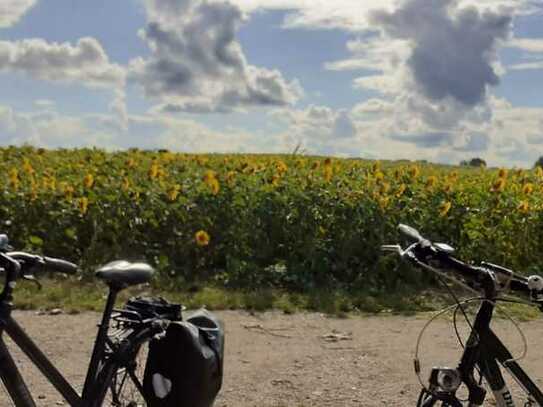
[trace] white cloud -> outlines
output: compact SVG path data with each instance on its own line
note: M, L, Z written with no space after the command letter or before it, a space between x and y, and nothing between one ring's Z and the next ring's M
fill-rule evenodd
M114 98L110 105L110 109L117 114L116 123L122 128L126 128L126 108L124 92L126 77L126 68L112 62L99 42L95 38L85 37L78 40L76 44L49 42L39 38L14 41L0 41L0 72L21 73L38 80L82 85L92 89L98 88L112 90L114 94ZM47 101L35 101L36 106L45 109L53 106Z
M280 139L282 144L291 147L286 151L290 151L299 144L304 152L312 154L328 154L353 155L353 145L357 145L359 134L359 129L350 111L343 109L335 110L325 106L316 106L312 105L303 110L293 109L280 109L271 113L270 117L285 124L287 128L273 137Z
M234 0L247 14L262 9L278 9L287 10L284 26L293 28L336 28L357 33L358 39L349 42L347 48L352 56L343 60L326 62L325 69L337 71L360 71L361 75L353 83L355 88L376 92L380 96L358 104L347 114L357 134L349 140L349 146L338 147L342 139L333 136L329 123L336 112L327 108L311 108L280 116L289 123L285 134L303 140L309 151L346 152L350 154L394 158L426 159L456 163L472 154L484 156L495 162L529 166L532 152L526 146L542 139L539 128L524 109L518 112L520 123L527 120L529 125L523 130L511 116L512 106L506 101L492 96L491 88L498 84L505 71L498 58L497 50L505 44L533 54L542 47L537 39L518 39L511 41L513 16L540 12L540 3L529 0L385 0L381 1L319 0ZM531 60L508 69L539 69L541 62ZM511 134L518 134L515 144L507 141Z
M496 7L498 3L490 1L479 4L487 9L483 12L459 0L406 0L387 10L382 9L369 11L369 18L377 32L349 42L347 46L352 58L327 64L325 68L337 70L360 70L363 75L354 80L354 88L377 92L381 96L355 106L351 112L358 130L365 126L367 132L381 136L381 142L405 154L405 158L416 158L418 154L429 159L454 160L465 152L487 153L493 145L488 133L492 119L495 100L490 96L489 89L498 83L503 71L497 56L497 49L511 34L512 10Z
M364 118L371 114L371 116L378 115L378 116L385 115L389 115L394 112L394 107L393 103L382 99L372 98L365 101L354 106L352 110L352 114L356 117Z
M409 42L401 39L392 39L388 38L386 42L380 37L374 36L350 41L347 44L348 51L354 55L349 59L326 63L325 68L329 70L341 71L354 70L360 70L381 71L395 69L410 55L410 49Z
M404 84L403 79L404 73L400 70L393 73L378 75L372 75L360 77L354 80L354 87L357 89L362 89L374 91L384 95L395 95L402 91Z
M285 27L310 28L338 28L344 30L356 32L375 29L368 16L375 10L385 9L392 11L401 7L404 0L381 0L377 1L369 0L270 0L230 0L247 13L255 12L263 9L272 10L290 10L286 17L285 22ZM483 11L494 11L506 8L517 14L529 14L537 11L537 1L529 0L460 0L461 7L474 7ZM214 0L219 2L223 0Z
M16 111L10 106L0 105L0 143L4 145L21 145L26 143L36 146L50 148L63 148L95 146L112 150L134 147L151 149L166 148L177 151L200 153L269 152L286 153L291 151L291 146L278 136L251 132L236 128L227 128L220 131L214 130L197 121L156 114L126 115L126 130L120 126L117 111L110 114L87 114L80 116L72 116L57 112L54 108L27 112Z
M54 101L47 99L39 99L34 101L33 105L39 109L46 110L54 109L56 104L55 103Z
M524 51L525 55L523 55L524 62L520 62L512 64L507 68L510 70L539 70L543 69L543 38L514 38L507 43L506 46Z
M509 66L508 69L511 70L542 70L543 68L543 60L541 61L527 62L514 64Z
M0 104L0 127L2 131L0 142L5 145L10 144L16 145L27 144L50 148L92 146L91 145L113 147L114 134L106 132L95 127L85 117L69 116L63 115L51 109L28 112L17 112L11 107Z
M118 87L124 84L125 73L123 68L116 64L111 63L103 48L96 39L87 37L79 40L75 46L68 43L49 43L42 39L29 39L17 41L0 41L0 71L22 72L36 79L59 82L79 83L91 87Z
M115 90L114 98L110 104L109 107L110 112L113 114L116 123L122 131L128 131L128 114L126 102L126 95L124 89L119 88Z
M393 12L377 11L372 14L373 21L382 28L386 36L396 39L408 40L412 45L411 54L407 60L406 65L412 77L416 90L430 100L437 101L451 98L467 106L474 106L484 101L487 88L499 84L499 78L492 63L497 60L496 50L500 41L505 41L511 33L512 15L507 12L489 12L481 13L473 8L460 8L458 0L411 0L404 3L404 7Z
M514 38L507 42L506 46L511 48L515 48L532 53L543 53L543 38Z
M131 62L131 78L142 85L146 97L159 103L154 111L221 112L255 106L278 106L294 104L302 94L301 87L297 81L287 81L279 71L250 65L247 61L240 44L236 39L237 31L244 20L243 14L239 8L227 2L211 3L200 0L145 0L148 23L140 35L147 43L152 53L149 59L137 59Z
M196 153L244 153L279 152L287 152L280 150L280 145L275 145L260 134L256 134L238 129L225 129L219 132L210 129L202 124L192 120L155 116L152 120L153 125L159 127L159 133L152 140L151 146L155 148L158 146L172 150Z
M36 4L38 0L0 0L0 27L9 27L17 23L26 12Z

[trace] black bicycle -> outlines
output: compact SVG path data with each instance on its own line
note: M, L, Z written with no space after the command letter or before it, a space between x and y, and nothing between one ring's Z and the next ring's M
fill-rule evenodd
M4 289L0 294L0 378L16 407L36 407L35 402L18 369L3 339L3 333L7 334L66 400L71 407L96 407L103 406L132 407L145 406L142 389L143 365L144 354L143 346L154 337L164 331L165 320L180 313L180 308L161 307L151 302L133 301L131 305L119 310L114 310L115 301L119 291L129 286L148 282L153 274L152 266L142 263L131 263L124 261L118 261L107 264L96 272L96 276L104 281L109 287L109 293L96 338L83 389L81 395L74 389L12 317L12 309L13 291L19 279L37 281L35 276L42 272L73 274L79 269L76 265L63 260L10 250L6 235L0 235L0 270L4 273L5 279Z
M543 302L543 279L539 276L524 277L498 265L484 262L477 266L467 264L453 257L454 250L451 246L441 243L433 243L420 235L418 231L406 225L400 225L399 230L413 242L405 250L399 245L383 245L382 250L395 252L416 267L437 273L438 278L451 277L480 294L477 298L461 302L453 295L456 301L455 320L458 311L462 312L470 327L470 333L464 348L460 362L456 368L433 367L427 386L423 385L417 404L418 407L445 406L455 407L470 406L482 406L486 396L484 381L488 384L498 407L514 407L515 403L501 372L500 366L510 373L528 396L524 407L543 406L543 394L520 366L506 347L491 329L490 324L497 301L510 301L499 294L509 291L526 295L530 304L541 306ZM481 303L473 322L468 317L465 306L470 300L479 300ZM461 401L457 393L463 384L467 390L467 399ZM421 369L418 357L415 357L415 371L419 376Z

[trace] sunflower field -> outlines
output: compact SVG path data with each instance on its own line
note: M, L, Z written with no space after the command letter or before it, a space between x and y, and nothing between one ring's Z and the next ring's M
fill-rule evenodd
M145 260L153 264L164 278L172 278L182 283L196 281L238 288L278 287L295 290L330 287L388 290L404 286L423 286L431 282L429 277L398 264L397 260L380 255L379 245L400 242L396 227L399 222L414 226L431 239L451 243L463 259L494 261L524 273L537 272L543 265L543 171L451 167L404 161L384 162L291 155L191 155L160 151L131 150L112 153L97 149L47 150L28 147L0 148L0 225L0 232L8 234L14 248L66 258L80 264L88 277L96 266L115 259Z

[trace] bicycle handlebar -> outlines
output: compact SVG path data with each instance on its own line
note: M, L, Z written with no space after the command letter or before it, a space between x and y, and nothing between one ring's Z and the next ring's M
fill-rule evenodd
M36 282L40 288L41 286L33 274L38 266L48 271L69 274L75 274L78 270L78 266L70 262L60 259L36 255L20 251L6 251L12 249L7 243L7 236L0 234L0 266L5 275L4 287L0 294L0 302L10 305L13 298L12 294L18 279L20 278Z
M47 257L43 257L44 263L45 268L49 271L58 272L66 274L75 274L78 270L78 266L75 264L62 259Z
M11 252L4 253L9 257L21 263L21 267L23 275L28 271L38 266L42 266L46 270L50 272L56 272L66 274L75 274L78 270L78 266L75 264L61 259L43 256L41 256L19 251Z
M473 266L451 256L452 250L448 251L442 249L444 245L434 244L429 240L425 238L415 229L409 226L400 224L398 228L400 232L416 242L404 250L398 245L388 245L382 246L382 250L396 252L403 258L407 258L417 266L431 269L437 272L440 268L452 270L457 273L465 279L472 282L480 282L492 275L490 274L505 276L506 283L505 286L513 291L517 291L530 295L531 299L541 303L542 299L538 297L543 294L543 279L538 276L525 277L517 274L512 271L500 266L495 265L491 263L482 262L480 266ZM438 261L439 267L432 266L432 261Z

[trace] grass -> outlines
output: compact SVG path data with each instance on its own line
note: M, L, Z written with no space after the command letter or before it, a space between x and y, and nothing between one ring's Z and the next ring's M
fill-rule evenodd
M453 303L446 293L435 290L418 291L408 290L382 294L371 294L367 292L346 292L330 290L316 290L305 293L295 293L272 289L253 291L234 290L216 287L192 287L188 290L183 290L167 284L159 284L128 288L120 292L118 306L132 296L162 296L170 301L180 303L193 310L202 306L212 310L224 310L241 309L259 312L270 310L278 310L288 314L305 311L319 312L338 317L347 317L353 314L388 315L410 315L433 312ZM44 279L42 283L43 288L39 289L33 284L26 282L19 284L14 296L15 307L19 309L46 309L62 308L65 312L74 313L85 311L102 311L107 294L107 287L101 282L82 282L69 279L63 280L54 280ZM500 303L502 309L497 310L496 315L505 318L505 312L517 320L529 320L538 318L541 314L536 308L518 304Z

